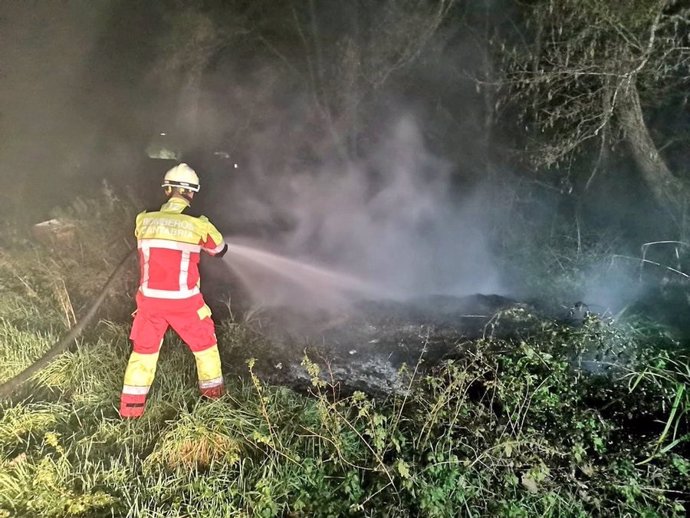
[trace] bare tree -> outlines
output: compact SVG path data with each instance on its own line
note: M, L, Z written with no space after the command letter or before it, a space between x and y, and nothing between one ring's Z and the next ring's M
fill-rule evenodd
M430 41L446 18L455 0L438 0L431 2L424 0L391 0L380 2L357 1L349 5L351 28L338 36L337 40L329 45L324 44L319 11L311 0L306 10L293 7L293 16L296 28L304 45L308 75L315 104L327 122L333 138L344 155L356 150L358 111L364 99L382 89L392 75L412 63Z
M153 75L166 93L174 99L174 115L171 123L176 133L183 139L193 142L198 132L199 105L203 76L211 60L218 51L248 32L243 27L243 17L241 11L229 8L216 12L205 9L202 2L185 2L175 9L171 9L167 17L168 27L165 35L158 40L158 59L153 71Z
M672 0L636 0L628 2L611 2L607 0L541 0L525 6L527 30L520 35L524 39L507 50L507 79L504 100L520 107L521 120L542 135L529 150L537 167L550 167L562 163L589 146L598 149L587 188L599 170L610 146L620 139L626 144L654 198L680 223L686 207L689 191L686 183L671 173L650 133L645 117L644 106L660 104L659 91L670 84L687 85L690 80L690 7Z

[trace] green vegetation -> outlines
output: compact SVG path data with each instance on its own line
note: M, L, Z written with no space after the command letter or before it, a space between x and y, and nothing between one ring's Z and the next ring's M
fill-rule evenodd
M578 329L541 321L525 310L511 310L497 316L495 324L531 330L509 341L488 336L472 343L457 344L458 355L423 375L414 364L408 368L409 390L386 399L375 399L360 392L343 394L329 382L324 366L305 356L302 364L312 379L309 395L264 383L253 373L253 362L235 368L246 376L228 379L228 395L216 402L198 400L192 354L172 335L167 336L147 412L139 421L121 421L116 408L129 346L127 319L101 320L70 350L37 375L15 399L0 405L0 516L64 517L69 516L489 516L684 516L690 482L690 456L688 423L690 362L662 329L590 318ZM4 381L30 363L64 332L73 312L77 314L124 251L87 238L88 228L78 247L63 249L56 259L47 248L31 249L19 242L3 252L0 264L0 332L2 336L0 380ZM244 322L226 322L219 326L219 343L236 344L261 338ZM86 245L92 253L79 283L70 264ZM112 296L108 315L126 314L125 295ZM596 357L602 372L586 374L583 364ZM102 218L113 216L101 203ZM122 291L132 290L129 276Z

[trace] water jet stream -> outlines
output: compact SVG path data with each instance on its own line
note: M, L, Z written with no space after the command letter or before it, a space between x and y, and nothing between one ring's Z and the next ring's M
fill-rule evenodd
M241 280L252 296L260 302L268 304L285 303L298 301L302 303L314 303L321 307L325 305L344 305L355 296L364 297L379 297L390 294L390 290L347 273L337 271L321 266L290 258L250 246L228 243L228 253L224 258L227 264Z

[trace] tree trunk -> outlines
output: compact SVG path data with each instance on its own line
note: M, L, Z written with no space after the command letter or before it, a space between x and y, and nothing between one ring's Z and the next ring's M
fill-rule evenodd
M659 205L669 212L676 223L681 224L688 194L688 187L679 179L673 175L659 153L652 139L643 117L639 95L635 82L631 80L628 84L622 86L618 94L619 98L616 108L620 125L624 132L625 140L640 171L646 184Z

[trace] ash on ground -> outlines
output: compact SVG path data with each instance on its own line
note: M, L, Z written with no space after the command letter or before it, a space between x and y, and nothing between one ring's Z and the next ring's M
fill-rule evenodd
M423 373L443 361L461 356L471 342L483 338L504 338L526 336L539 325L540 319L535 317L536 308L503 296L478 294L464 297L434 295L404 301L360 301L347 310L337 314L326 312L305 314L294 308L280 307L263 310L254 320L253 327L261 338L243 346L237 346L225 356L230 370L242 371L248 358L256 358L255 373L267 382L302 389L309 388L311 378L302 364L304 357L320 366L324 380L346 392L360 390L373 395L381 395L406 392L411 372Z

